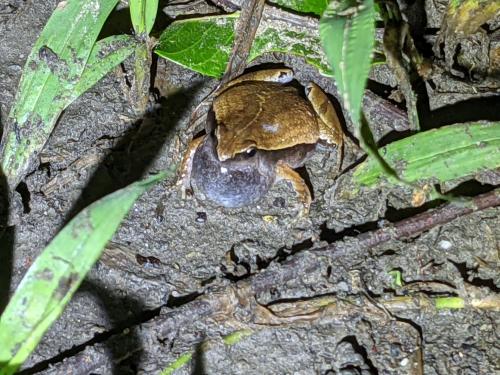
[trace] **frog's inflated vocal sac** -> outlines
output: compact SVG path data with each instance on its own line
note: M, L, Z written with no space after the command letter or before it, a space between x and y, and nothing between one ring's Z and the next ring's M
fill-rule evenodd
M263 196L277 180L286 180L291 182L303 206L301 214L307 214L311 201L311 194L305 182L294 169L303 165L318 143L323 142L340 148L343 143L343 133L336 112L324 92L317 85L310 83L305 90L307 99L301 96L298 89L288 84L293 78L293 72L289 69L273 69L248 73L230 82L217 93L207 119L206 134L191 141L181 166L180 175L184 188L191 186L210 200L225 207L239 207L253 203Z

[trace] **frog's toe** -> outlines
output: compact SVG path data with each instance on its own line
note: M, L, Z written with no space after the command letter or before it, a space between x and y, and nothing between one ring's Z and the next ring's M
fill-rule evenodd
M185 198L187 189L190 189L190 182L193 162L194 156L197 150L200 145L206 138L206 136L201 136L190 141L186 151L177 172L177 180L175 184L176 187L180 187L183 199Z
M296 171L286 164L279 162L276 169L276 174L277 178L281 180L285 180L289 181L294 189L301 204L301 209L299 213L299 217L308 216L310 207L312 200L311 194L309 188L303 179Z

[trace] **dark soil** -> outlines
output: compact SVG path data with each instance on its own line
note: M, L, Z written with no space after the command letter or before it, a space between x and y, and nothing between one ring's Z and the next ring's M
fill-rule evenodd
M153 188L138 201L63 314L46 334L21 373L94 374L157 374L184 353L194 351L193 359L175 373L183 374L493 374L500 370L498 311L468 306L454 310L439 310L419 302L417 297L460 296L467 300L491 297L498 301L499 208L492 208L462 217L409 239L390 241L370 249L362 249L353 237L443 204L437 201L418 209L411 206L411 191L392 187L355 192L350 189L351 167L363 156L352 139L347 140L342 176L337 176L337 151L321 148L302 170L313 189L314 199L309 217L298 219L299 204L290 185L279 183L255 206L227 210L192 196L184 200L171 179ZM9 252L13 251L11 293L38 254L70 218L89 203L146 175L178 163L192 134L186 132L191 113L218 82L160 59L156 63L154 91L147 114L139 116L131 109L125 77L133 61L126 61L66 109L40 157L39 166L24 179L11 198L9 228L2 241L4 275L9 275ZM498 78L489 78L487 88L458 77L434 56L437 67L431 82L424 86L424 128L472 120L499 120ZM0 108L2 124L6 122L26 57L58 1L3 1L0 5ZM365 105L375 136L384 143L409 135L403 104L392 101L395 79L387 66L381 64L372 73ZM319 298L334 298L337 308L316 318L275 322L269 317L262 321L245 314L264 304L278 316L284 308L303 313ZM410 20L425 53L430 55L444 9L441 1L414 2L413 6L426 11L423 25ZM282 64L293 68L301 85L313 80L334 98L337 94L334 84L298 58L271 55L253 64ZM281 269L296 259L302 259L296 278L255 294L244 292L254 276ZM441 188L473 196L493 189L500 179L495 173L483 173L471 181L456 181ZM335 242L343 252L333 261L311 250ZM251 329L254 333L233 345L224 344L222 337L238 329ZM406 286L395 291L388 271L401 270ZM415 300L397 308L386 306L397 296L412 296ZM233 291L250 305L232 309L230 296ZM198 12L209 13L218 9L199 1ZM499 24L498 18L486 29L491 37ZM309 272L308 260L322 265ZM345 129L352 135L351 123ZM222 309L212 314L215 305Z

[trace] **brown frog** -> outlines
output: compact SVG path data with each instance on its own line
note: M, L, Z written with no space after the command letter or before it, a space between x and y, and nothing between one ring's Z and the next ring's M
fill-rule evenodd
M186 190L190 186L210 200L225 207L241 207L255 202L263 196L277 180L285 180L290 181L303 206L302 214L307 214L311 201L311 196L308 186L294 168L302 166L315 149L317 143L322 142L342 148L343 142L343 133L336 112L324 92L314 83L309 84L305 90L307 99L302 96L297 88L288 84L293 78L293 72L289 69L271 69L246 74L230 82L216 94L211 110L207 117L206 134L191 141L180 169L180 180Z

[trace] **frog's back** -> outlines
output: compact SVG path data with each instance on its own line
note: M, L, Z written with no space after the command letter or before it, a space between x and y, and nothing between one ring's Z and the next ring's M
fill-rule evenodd
M215 99L213 106L219 130L218 136L219 142L223 145L238 147L237 143L253 143L257 149L268 150L282 149L304 143L316 143L319 133L317 119L314 111L308 101L300 96L296 88L278 83L271 82L249 81L230 87Z

